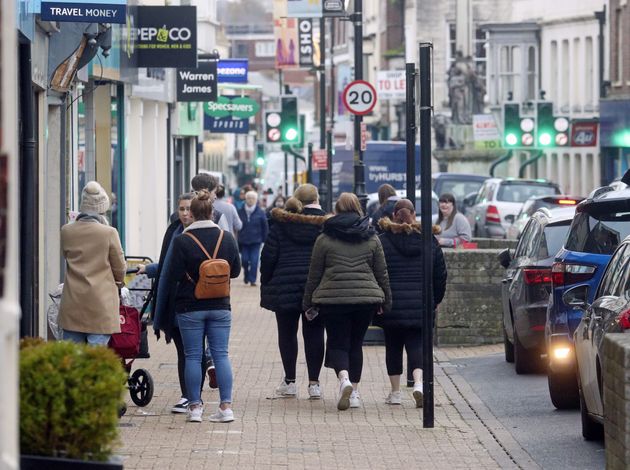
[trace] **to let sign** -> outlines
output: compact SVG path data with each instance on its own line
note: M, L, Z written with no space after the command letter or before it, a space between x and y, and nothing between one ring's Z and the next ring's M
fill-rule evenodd
M592 147L597 145L598 122L594 121L581 121L573 120L571 128L571 147Z
M196 69L187 68L177 70L177 101L184 102L217 101L217 64L215 60L210 62L200 63Z
M492 149L501 147L501 139L497 125L493 115L489 114L477 114L473 116L473 134L474 144L476 149Z
M312 170L327 170L327 154L325 149L319 149L317 150L313 150L312 155Z
M399 99L404 100L406 97L406 89L405 70L394 70L392 71L379 71L377 74L377 85L376 87L379 98L384 99Z

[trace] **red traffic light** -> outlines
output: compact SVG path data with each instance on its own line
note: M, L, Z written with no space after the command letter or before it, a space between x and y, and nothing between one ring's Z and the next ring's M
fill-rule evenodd
M267 132L267 141L270 142L279 142L281 138L281 133L279 129L277 128L269 128Z

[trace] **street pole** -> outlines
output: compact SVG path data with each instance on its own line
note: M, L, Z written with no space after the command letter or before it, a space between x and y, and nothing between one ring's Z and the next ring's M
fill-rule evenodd
M406 154L406 197L415 204L415 192L416 188L415 173L415 153L416 131L417 131L415 115L416 111L415 94L415 63L407 63L406 66Z
M433 352L433 318L432 267L433 257L432 214L431 210L432 200L431 177L431 116L432 112L431 81L431 75L432 43L420 43L419 53L420 107L420 133L421 167L420 171L421 187L421 225L423 237L423 297L422 302L424 315L422 328L423 368L423 428L434 428L434 387Z
M329 196L326 201L326 212L332 212L333 191L332 186L332 166L333 150L332 137L332 130L328 129L326 133L327 165L328 170L326 174L326 181L327 193Z
M367 196L365 193L365 169L363 159L363 152L361 149L361 128L362 116L354 115L354 192L359 199L364 210L366 209L367 201ZM361 80L363 77L363 42L362 7L362 0L355 0L355 11L351 16L354 26L354 76L355 80Z
M293 156L293 190L294 192L297 188L298 184L298 170L297 165L298 167L297 158L295 154Z
M308 149L307 156L308 154L307 167L307 183L312 183L312 163L313 147L313 143L309 141L308 145Z
M285 199L288 195L288 154L285 150L284 155L284 193Z
M599 98L606 98L606 85L604 81L604 27L606 23L606 5L604 5L602 11L595 11L595 16L598 21L599 25L598 42L598 49L599 59L598 63L599 69Z
M320 149L326 149L326 87L325 62L326 58L325 49L325 19L322 15L320 19L320 63L319 67L320 105ZM327 190L327 171L332 169L328 166L328 170L319 170L319 187L320 201L323 207L327 208L329 196Z

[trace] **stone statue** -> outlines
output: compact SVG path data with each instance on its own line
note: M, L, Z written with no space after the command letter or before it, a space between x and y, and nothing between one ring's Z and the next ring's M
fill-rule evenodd
M472 114L483 114L484 102L484 97L486 92L484 83L477 75L475 70L473 58L469 56L464 58L462 53L458 51L455 59L448 71L448 76L447 83L449 92L449 106L451 109L451 118L453 123L457 125L468 124L472 124Z
M447 145L447 129L450 124L450 120L447 115L441 114L436 114L433 119L433 123L432 123L435 133L435 138L437 149L445 149Z

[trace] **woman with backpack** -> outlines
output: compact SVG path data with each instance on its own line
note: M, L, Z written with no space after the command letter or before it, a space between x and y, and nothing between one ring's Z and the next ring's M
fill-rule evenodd
M386 259L393 302L391 311L387 315L379 316L375 319L375 324L383 328L385 337L387 372L390 378L391 390L385 402L391 405L401 405L402 395L400 389L400 377L403 371L403 346L406 350L409 367L413 372L414 385L413 394L417 407L421 407L423 400L422 373L422 324L424 315L433 313L445 294L447 272L442 251L435 237L431 235L433 246L433 301L434 307L431 312L423 311L421 301L423 294L423 235L416 219L414 204L407 199L400 199L394 206L393 221L388 218L382 218L379 223L383 232L380 237ZM439 233L439 227L434 225L433 234Z
M230 291L230 279L238 276L241 266L237 244L232 235L222 230L211 220L212 214L211 193L202 189L193 199L190 206L193 222L173 242L173 252L169 278L179 283L175 300L175 310L186 357L185 376L189 402L189 422L201 422L203 413L200 388L203 378L201 364L203 352L203 340L206 335L214 362L220 398L219 410L209 417L211 422L230 422L234 420L232 409L232 372L228 352L228 346L231 323Z
M363 361L362 348L364 336L374 315L388 311L391 306L391 295L385 259L380 241L363 212L357 196L350 193L342 193L336 203L335 208L336 215L326 220L323 226L323 232L315 242L303 299L303 308L307 317L322 316L327 333L326 356L325 365L334 369L339 381L338 410L360 407L358 384L361 377Z

